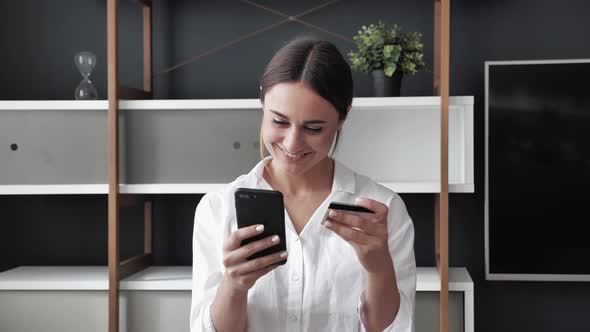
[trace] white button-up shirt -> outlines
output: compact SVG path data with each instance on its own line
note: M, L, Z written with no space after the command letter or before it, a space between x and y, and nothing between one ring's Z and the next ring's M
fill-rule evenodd
M287 263L257 280L248 293L247 316L248 331L286 331L290 332L317 331L329 331L340 332L365 330L362 321L365 288L367 284L366 272L359 262L351 245L321 224L326 215L329 203L333 201L353 203L356 197L367 197L381 202L389 207L388 220L388 242L395 269L401 300L396 318L385 331L414 332L414 321L416 274L414 251L414 228L403 201L399 195L367 178L355 173L336 161L331 193L314 213L298 236L285 210L286 240L288 254ZM204 196L196 208L193 241L193 277L190 322L191 331L215 331L210 315L210 307L224 271L222 262L224 241L237 226L234 202L234 191L238 188L272 189L263 177L263 165L261 161L251 172L238 178L221 192L211 192Z

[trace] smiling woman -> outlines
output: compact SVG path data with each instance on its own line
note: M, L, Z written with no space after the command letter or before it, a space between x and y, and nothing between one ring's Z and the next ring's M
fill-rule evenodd
M193 243L193 293L190 322L192 331L378 331L413 332L416 282L413 223L400 196L366 177L355 173L332 158L341 129L351 109L353 85L350 68L336 47L327 41L299 39L289 43L277 52L265 69L261 79L262 122L260 135L262 160L249 174L241 176L221 192L212 192L203 197L196 210ZM263 224L237 228L234 193L239 188L275 190L282 193L285 210L285 238L271 236L242 245L244 240L260 235L264 228ZM331 202L354 203L375 212L371 214L356 214L328 209ZM289 250L249 260L250 256L284 241ZM289 257L283 266L274 264L285 259ZM264 147L270 157L263 158Z

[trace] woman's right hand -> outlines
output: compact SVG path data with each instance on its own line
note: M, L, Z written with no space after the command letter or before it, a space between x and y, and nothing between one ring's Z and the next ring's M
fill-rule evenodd
M236 290L247 292L255 283L260 278L279 266L274 264L283 260L287 257L287 252L285 251L268 255L251 260L247 260L248 257L260 251L278 244L281 240L278 235L272 235L254 242L241 246L242 241L262 233L264 229L264 225L254 225L237 229L225 240L223 248L223 265L225 266L224 281Z

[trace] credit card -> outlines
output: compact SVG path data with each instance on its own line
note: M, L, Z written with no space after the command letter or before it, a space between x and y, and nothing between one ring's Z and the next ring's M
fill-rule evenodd
M375 212L371 210L359 205L345 203L337 202L333 202L329 205L328 209L340 210L344 212L352 213L356 212L357 213L373 213Z

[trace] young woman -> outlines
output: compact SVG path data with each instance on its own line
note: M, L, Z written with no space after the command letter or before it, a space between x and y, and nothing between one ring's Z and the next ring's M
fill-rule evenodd
M301 39L291 42L278 51L267 66L261 78L261 99L263 111L261 130L261 148L265 147L270 156L265 158L246 175L240 176L223 191L206 194L196 208L193 243L193 287L190 323L191 331L338 331L413 331L416 277L413 224L399 195L363 176L355 173L331 158L343 124L351 109L353 86L350 68L335 46L325 41ZM284 195L286 238L274 236L241 246L241 241L261 233L263 225L237 229L234 205L234 191L240 187L278 190ZM326 210L331 201L352 201L374 211L374 216L361 216ZM256 252L274 245L286 240L288 251L250 260L245 259ZM288 256L286 265L273 265ZM329 219L323 222L327 211Z

